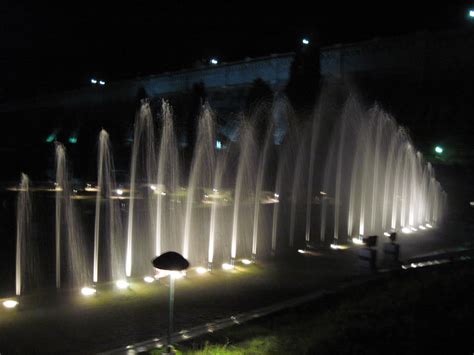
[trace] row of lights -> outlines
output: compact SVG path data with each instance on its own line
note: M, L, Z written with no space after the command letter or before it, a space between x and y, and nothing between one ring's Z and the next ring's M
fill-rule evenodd
M146 276L143 278L144 282L149 283L153 283L156 279L161 278L167 276L171 274L174 279L180 279L185 276L185 272L173 271L170 272L166 271L160 271L159 275L155 277L151 276ZM92 287L83 287L81 290L81 294L85 296L92 296L96 294L96 289ZM126 289L129 287L129 283L126 280L122 279L115 282L115 286L119 289ZM209 272L209 269L202 267L196 267L196 273L201 275ZM234 265L227 263L222 263L222 270L230 270L234 269ZM252 264L252 261L248 259L242 259L241 261L244 265L248 265ZM6 308L5 302L16 302L15 307L17 302L12 300L4 301L4 305Z
M104 80L100 80L93 78L91 78L90 81L91 84L95 85L99 84L97 85L105 86L105 84L106 84Z

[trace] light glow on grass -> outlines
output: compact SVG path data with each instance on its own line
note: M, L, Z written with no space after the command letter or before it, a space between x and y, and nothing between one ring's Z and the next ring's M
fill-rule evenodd
M222 269L225 270L231 270L235 267L234 266L228 263L223 263L222 265Z
M96 293L96 289L89 287L83 287L81 290L81 294L85 296L91 296L95 294Z
M6 308L10 309L15 308L18 304L19 303L15 300L6 300L3 302L3 306Z
M204 274L208 272L208 270L206 268L202 267L197 267L196 270L197 273L200 274Z
M411 228L407 227L403 227L401 231L403 232L401 233L408 234L412 233L412 232Z
M242 259L241 262L246 265L248 265L252 264L252 261L248 259Z
M129 283L125 280L117 280L116 283L115 282L117 288L121 289L125 289L129 287Z
M155 280L153 277L149 276L145 276L143 280L147 283L153 283Z

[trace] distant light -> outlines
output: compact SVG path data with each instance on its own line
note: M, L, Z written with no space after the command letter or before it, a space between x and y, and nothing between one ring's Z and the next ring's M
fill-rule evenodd
M298 253L303 254L307 253L306 252L306 251L302 249L298 249Z
M323 191L320 191L320 194L324 196L325 195L327 195L327 193Z
M432 228L432 225L428 223L424 225L428 228Z
M221 148L222 150L222 142L218 140L216 142L216 149L220 150Z
M161 192L162 197L163 196L166 196L166 192Z
M121 189L117 189L116 192L116 194L120 196L123 195L123 190Z
M46 138L46 142L48 143L52 143L56 138L56 133L54 132L52 133Z
M218 191L218 189L217 188L213 188L213 192L217 193Z
M219 64L218 63L218 60L215 58L211 58L210 60L210 64L215 65Z
M390 237L390 233L386 232L384 232L384 236L389 237Z
M157 187L154 185L150 185L150 189L154 191L156 191Z
M436 146L435 149L434 149L437 154L442 154L443 152L443 148L440 146Z
M100 85L104 86L105 85L105 81L100 80L99 83Z
M353 237L355 238L352 238L352 242L357 245L363 245L364 243L362 239L357 237Z
M279 194L278 193L274 193L274 197L278 199L279 198Z
M470 204L470 206L474 207L474 201L471 201Z
M196 271L199 274L203 274L209 271L206 268L202 267L198 267L197 266Z
M223 263L222 265L222 269L225 270L231 270L235 267L234 266L228 263Z
M18 302L14 300L7 300L3 302L3 306L6 308L10 308L8 309L15 308L18 304Z
M144 279L145 282L148 283L152 283L156 280L152 277L150 276L145 276Z
M97 84L98 81L96 79L92 78L91 80L90 78L90 82L93 84Z
M68 143L75 144L76 144L78 140L77 136L71 136L72 137L69 137L68 141L70 142Z
M303 38L302 40L302 44L307 45L310 43L308 39L307 38Z
M469 10L469 17L474 18L474 10Z
M248 265L252 264L252 261L248 259L242 259L241 262L246 265Z
M402 233L408 234L412 233L412 230L408 227L403 227L401 231L402 231Z
M125 280L119 280L115 283L117 287L117 288L121 289L125 289L129 287L129 283Z
M83 287L81 290L82 295L87 296L91 296L95 294L96 293L96 289L89 287Z

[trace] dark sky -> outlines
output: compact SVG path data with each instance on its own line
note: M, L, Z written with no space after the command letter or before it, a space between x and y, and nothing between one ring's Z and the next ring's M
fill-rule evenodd
M341 43L422 30L470 26L466 14L471 2L445 1L445 5L414 1L415 7L391 1L378 1L379 5L365 6L361 2L321 1L306 2L286 1L282 6L274 2L220 1L117 1L113 3L79 1L75 2L64 1L59 6L43 1L27 2L7 0L0 5L0 54L1 74L0 101L41 93L85 86L92 75L109 81L191 67L197 60L217 56L222 62L295 50L303 36L312 36L323 44Z

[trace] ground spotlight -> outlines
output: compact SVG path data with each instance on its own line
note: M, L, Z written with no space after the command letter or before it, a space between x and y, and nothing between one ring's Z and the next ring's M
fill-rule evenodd
M407 234L413 233L412 232L411 228L407 227L404 227L401 229L402 233Z
M117 288L121 289L125 289L129 287L129 283L125 280L117 280L116 283L115 282Z
M235 267L234 266L228 263L223 263L222 265L222 269L225 270L231 270Z
M427 227L428 228L433 228L431 224L428 223L424 225Z
M149 276L145 276L143 280L147 283L153 283L155 280L153 277Z
M197 266L196 271L199 274L203 274L209 271L207 270L209 269L207 269L203 267L198 267Z
M248 259L242 259L241 262L246 265L248 265L252 264L252 261Z
M420 224L419 229L424 230L426 230L426 227L422 225L421 226Z
M348 246L346 245L340 245L335 243L331 243L333 244L330 244L330 248L334 250L344 250L348 249Z
M18 304L19 303L15 300L6 300L3 302L3 306L6 308L10 309L15 308Z
M171 271L171 275L174 280L180 279L184 277L185 275L185 271Z
M302 249L298 249L298 253L303 254L307 253L306 252L306 251Z
M303 38L302 40L302 44L307 45L309 44L309 40L307 38Z
M95 294L96 293L96 289L95 289L91 287L83 287L81 290L81 294L85 296L91 296Z

